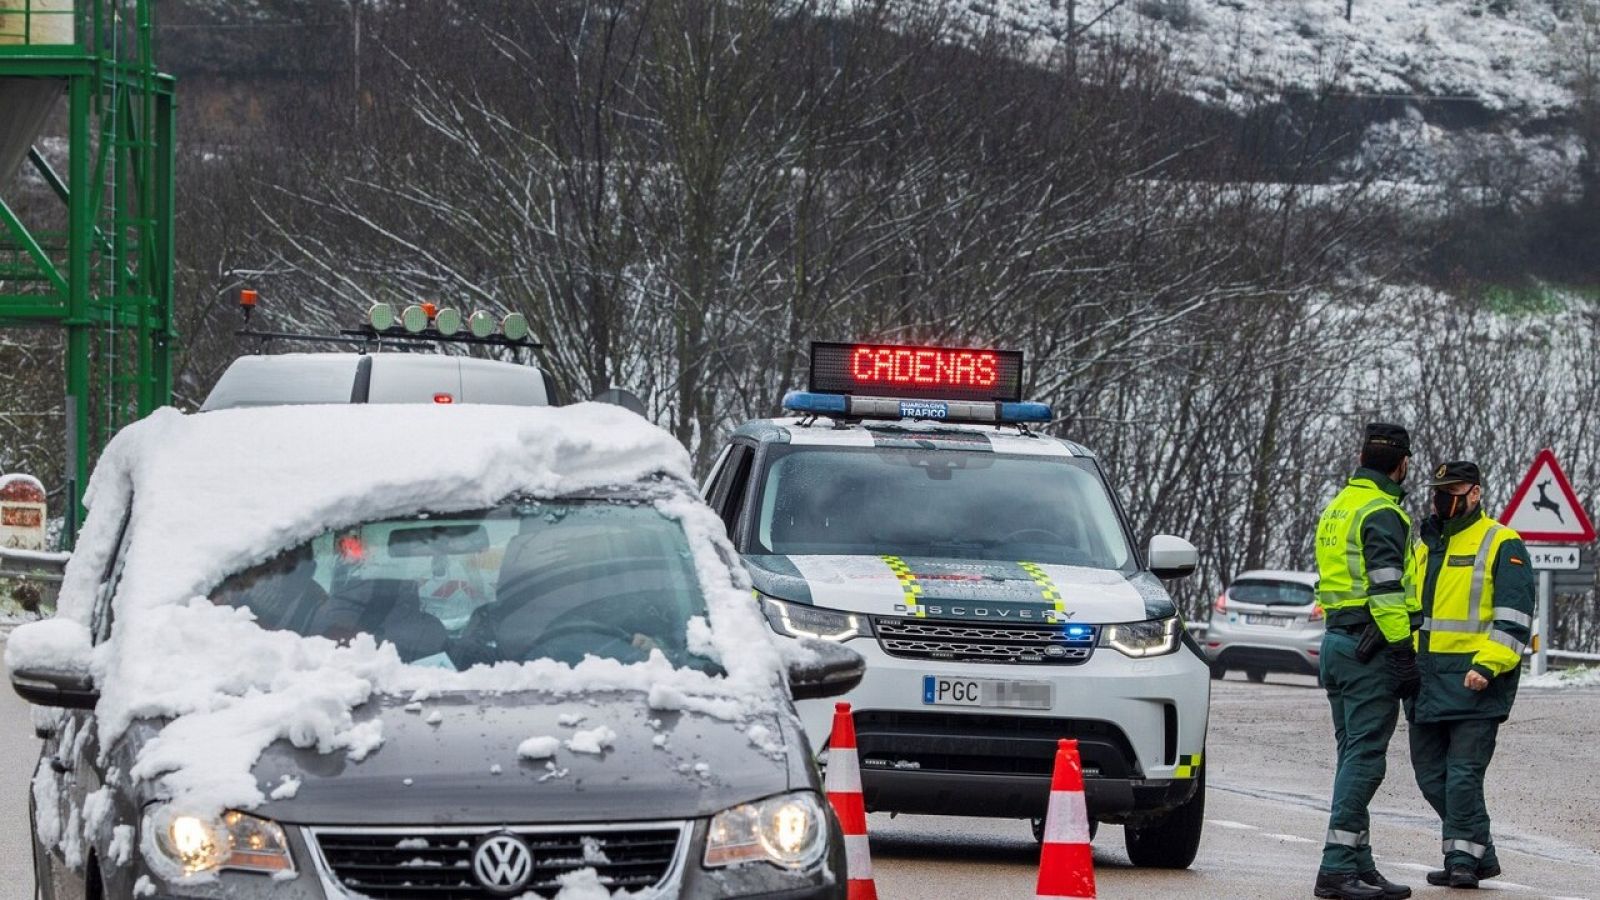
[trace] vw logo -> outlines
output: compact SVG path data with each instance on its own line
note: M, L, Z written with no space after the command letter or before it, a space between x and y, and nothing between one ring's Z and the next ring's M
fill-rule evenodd
M479 845L473 855L473 871L480 884L494 894L512 895L520 892L533 876L533 857L526 844L516 836L506 833L491 835Z

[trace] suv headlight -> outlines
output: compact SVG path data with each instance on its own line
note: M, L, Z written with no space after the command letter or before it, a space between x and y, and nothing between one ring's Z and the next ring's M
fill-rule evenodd
M798 638L813 638L840 642L871 634L870 622L866 616L784 601L760 594L762 610L774 631L781 635Z
M186 877L228 869L264 873L295 872L283 828L273 821L236 811L228 811L218 816L194 815L162 803L146 812L143 821L141 848L146 859L159 872L176 874Z
M828 840L827 815L814 792L795 792L737 806L719 813L711 820L703 863L707 869L747 862L766 862L786 869L803 869L815 864L826 852Z
M1178 616L1167 618L1104 626L1101 631L1100 645L1112 647L1129 657L1141 658L1158 656L1173 652L1178 648L1180 640L1180 628Z

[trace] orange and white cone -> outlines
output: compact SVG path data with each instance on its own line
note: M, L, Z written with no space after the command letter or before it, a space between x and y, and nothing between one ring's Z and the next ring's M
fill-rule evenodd
M1049 898L1096 898L1090 836L1081 764L1076 740L1062 739L1058 743L1042 845L1040 867L1036 890L1036 900Z
M842 702L837 704L829 745L825 784L825 790L840 822L846 851L848 887L847 900L877 900L869 849L856 739L850 704Z

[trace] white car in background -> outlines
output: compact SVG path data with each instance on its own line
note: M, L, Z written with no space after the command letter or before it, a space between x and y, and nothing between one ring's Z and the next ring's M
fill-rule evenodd
M1214 679L1222 679L1229 670L1243 670L1251 682L1262 682L1270 672L1320 676L1320 647L1326 629L1322 614L1315 602L1318 575L1314 572L1278 570L1253 570L1240 573L1215 601L1204 643Z
M549 373L534 365L423 352L413 353L389 352L385 353L299 353L243 356L231 363L203 403L201 411L274 405L393 403L486 404L518 406L558 406L554 382Z

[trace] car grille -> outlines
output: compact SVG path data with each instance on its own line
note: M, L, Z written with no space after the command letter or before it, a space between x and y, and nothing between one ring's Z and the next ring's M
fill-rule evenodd
M312 828L327 877L351 894L375 900L413 900L419 898L493 898L505 896L485 889L474 876L473 855L480 842L491 835L513 833L527 843L534 860L533 875L522 891L552 898L560 888L557 877L574 870L593 867L607 888L634 890L657 887L674 875L687 830L679 823L622 827L520 828Z
M1004 663L1067 665L1081 664L1092 656L1098 630L1091 626L1075 626L1088 629L1082 636L1069 636L1062 625L991 624L960 621L878 617L873 622L880 645L890 656L918 659Z

